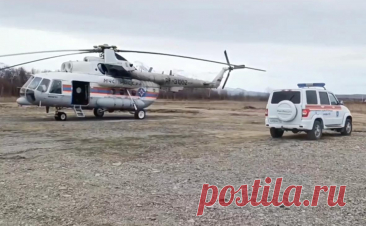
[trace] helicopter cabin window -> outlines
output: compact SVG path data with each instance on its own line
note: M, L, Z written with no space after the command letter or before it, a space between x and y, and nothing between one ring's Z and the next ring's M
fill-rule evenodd
M115 89L111 89L110 93L113 95L115 95L116 92Z
M50 82L50 80L48 79L43 79L39 86L38 86L37 90L41 92L46 92L48 89Z
M53 82L50 89L49 93L58 94L62 94L62 82L59 80L53 80Z
M131 90L131 94L132 96L136 96L136 91L135 90Z
M42 79L43 78L35 77L33 81L32 81L28 87L28 89L34 89L38 86Z
M124 89L120 89L120 95L124 95L125 94L125 90Z

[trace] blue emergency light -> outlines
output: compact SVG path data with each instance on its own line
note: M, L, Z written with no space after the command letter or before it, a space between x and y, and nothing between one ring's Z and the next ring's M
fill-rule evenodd
M299 83L298 86L299 88L310 87L320 87L325 89L325 83Z

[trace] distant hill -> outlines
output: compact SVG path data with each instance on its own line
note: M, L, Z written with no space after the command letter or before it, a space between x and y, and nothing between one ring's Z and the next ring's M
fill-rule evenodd
M237 95L250 96L255 96L264 97L269 95L269 93L263 92L248 91L240 88L231 88L227 87L223 89L226 91L228 95L232 95L233 96ZM219 93L224 91L221 89L219 87L218 91Z
M225 91L226 91L228 95L234 96L238 95L249 96L265 97L269 95L269 93L265 92L261 92L249 91L239 88L230 88L228 87L223 90ZM343 100L354 100L359 101L366 100L366 94L336 94L337 98ZM219 93L224 91L221 89L219 87L218 91Z
M350 100L365 100L366 98L366 94L336 94L336 95L338 99L347 100L347 99Z

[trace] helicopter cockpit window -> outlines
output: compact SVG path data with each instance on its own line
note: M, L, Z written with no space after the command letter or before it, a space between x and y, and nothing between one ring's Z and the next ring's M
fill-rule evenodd
M28 87L28 89L34 89L38 86L42 79L43 78L35 77L33 81L32 81Z
M59 80L53 80L53 82L49 92L50 93L58 94L62 94L62 82Z
M43 79L39 86L38 86L37 90L41 92L46 92L48 89L50 82L50 80L48 79Z
M34 76L31 76L23 86L23 88L26 88L32 80L33 80Z
M127 61L125 58L120 55L116 53L115 54L115 55L118 60Z

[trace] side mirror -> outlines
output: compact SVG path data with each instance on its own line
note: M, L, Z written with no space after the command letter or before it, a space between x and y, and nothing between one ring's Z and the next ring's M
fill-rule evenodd
M344 105L344 103L341 99L341 101L339 101L339 105Z

